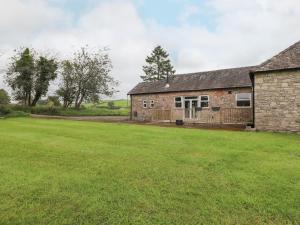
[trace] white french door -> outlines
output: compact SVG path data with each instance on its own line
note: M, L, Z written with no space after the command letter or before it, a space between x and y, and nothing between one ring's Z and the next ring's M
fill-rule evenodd
M197 117L196 109L198 106L198 97L185 97L184 100L185 113L184 115L185 119L196 119Z

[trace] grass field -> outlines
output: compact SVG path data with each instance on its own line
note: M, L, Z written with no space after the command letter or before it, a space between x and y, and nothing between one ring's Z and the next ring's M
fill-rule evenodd
M300 136L289 134L257 133L200 130L121 124L64 121L60 120L41 120L26 118L0 120L0 224L105 224L109 225L120 224L143 225L170 224L175 225L218 224L300 224Z

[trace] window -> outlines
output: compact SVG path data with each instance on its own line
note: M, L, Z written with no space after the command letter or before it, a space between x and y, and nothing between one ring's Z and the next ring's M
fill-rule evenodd
M185 97L186 100L190 100L197 99L199 98L196 96L188 96L190 97Z
M175 107L178 108L182 108L182 97L175 97Z
M240 93L236 95L237 108L238 107L251 107L251 93Z
M150 103L150 108L154 108L154 100L151 100Z
M145 100L143 100L143 108L147 108L147 101Z
M209 106L209 96L205 95L206 96L200 96L200 107L203 108L208 108Z

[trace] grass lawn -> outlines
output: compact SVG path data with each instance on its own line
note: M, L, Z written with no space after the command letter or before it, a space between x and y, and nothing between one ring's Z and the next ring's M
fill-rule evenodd
M256 133L200 130L133 125L53 120L42 120L26 118L0 119L0 224L105 224L109 225L120 224L143 225L169 224L176 225L216 224L300 224L300 136L288 134Z

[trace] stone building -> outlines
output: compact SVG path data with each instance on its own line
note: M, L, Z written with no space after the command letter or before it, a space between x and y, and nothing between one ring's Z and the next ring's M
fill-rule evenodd
M297 43L260 65L253 67L245 67L212 71L178 75L173 76L168 81L164 80L152 82L144 82L140 83L129 92L131 99L131 120L154 121L165 121L174 122L177 120L182 120L186 123L215 124L227 125L232 124L237 125L253 125L258 130L287 131L300 132L300 42Z
M288 131L293 131L300 132L300 41L268 60L251 72L254 82L255 110L255 127L259 130Z
M139 84L128 93L131 97L131 120L156 121L169 121L174 122L177 120L182 120L187 123L225 124L241 124L245 125L253 122L252 95L252 85L249 73L255 67L244 67L238 68L213 71L178 75L171 77L168 81L164 80L152 82L144 82Z

